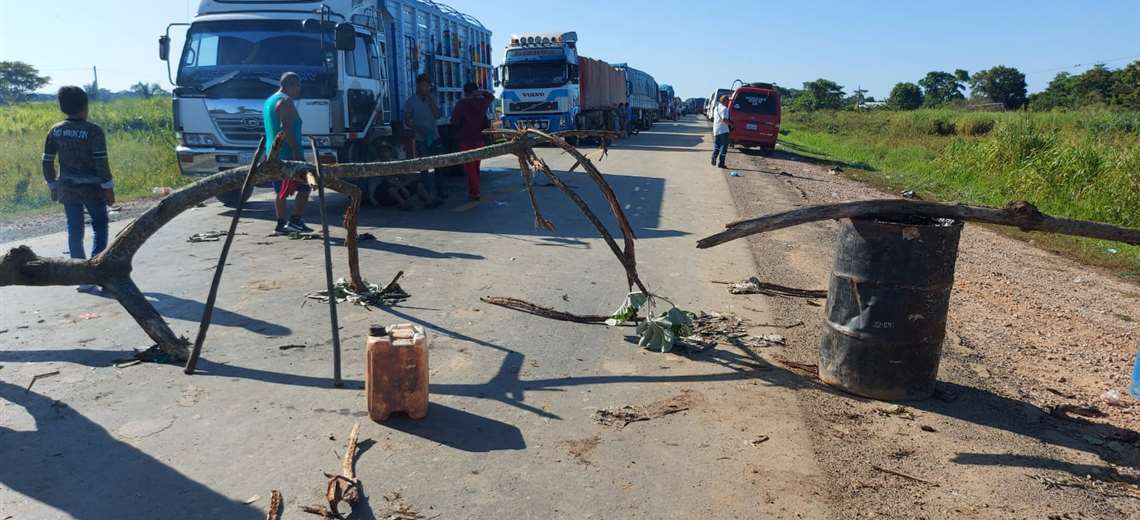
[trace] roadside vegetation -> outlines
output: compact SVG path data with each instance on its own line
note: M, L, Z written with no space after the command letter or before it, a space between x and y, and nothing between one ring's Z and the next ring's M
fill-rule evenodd
M175 140L170 113L170 98L160 95L155 97L92 102L90 106L90 120L104 128L107 137L111 167L116 183L116 195L121 201L151 195L153 187L171 186L176 187L186 182L179 174L174 152ZM63 118L55 102L46 101L0 105L0 218L52 207L50 196L42 176L41 163L44 139L49 128Z
M1140 228L1140 112L1114 112L1108 111L983 113L951 109L928 109L912 111L792 111L785 114L781 140L787 150L851 164L865 171L859 176L896 190L912 190L929 199L1000 206L1011 200L1026 200L1055 216L1099 221ZM1140 248L1098 241L1052 237L1045 240L1034 237L1046 247L1071 252L1084 259L1140 276Z
M1002 64L983 71L932 71L916 81L897 83L886 100L875 100L859 88L848 96L842 86L825 78L803 83L803 89L781 88L784 113L780 142L787 151L855 166L858 178L898 191L911 190L928 199L998 206L1013 200L1026 200L1054 216L1105 222L1135 228L1140 227L1140 60L1115 70L1101 63L1079 74L1058 73L1043 91L1028 95L1024 73ZM1140 247L1058 236L1032 235L1033 240L1044 247L1120 271L1131 278L1140 279Z

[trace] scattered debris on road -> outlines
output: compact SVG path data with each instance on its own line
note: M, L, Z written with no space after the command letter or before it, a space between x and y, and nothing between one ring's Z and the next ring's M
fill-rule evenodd
M585 439L563 441L559 443L566 447L569 454L577 463L584 465L591 465L592 463L589 457L592 452L600 443L600 437L596 435Z
M812 290L789 287L771 283L761 282L757 277L753 276L747 280L736 282L720 282L714 281L713 283L729 285L729 293L738 295L745 294L760 294L768 296L800 298L816 299L821 298L827 298L827 290Z
M689 410L695 405L697 399L691 390L683 390L680 394L645 405L626 405L619 408L608 408L595 411L592 419L600 424L621 429L631 423L651 420Z
M402 495L398 492L394 492L389 495L384 495L383 498L388 504L386 515L378 518L385 520L419 520L427 518L418 512L409 505L404 502Z
M754 439L748 442L752 447L757 447L761 444L767 442L771 438L767 435L760 435Z
M304 344L288 344L286 345L282 345L277 348L280 350L285 351L295 349L303 349L308 347Z
M210 231L194 234L188 237L187 242L190 243L217 242L230 234L226 231ZM247 235L247 233L235 233L234 236Z
M382 289L378 285L365 282L367 290L359 293L352 290L351 283L342 278L337 280L334 286L338 303L347 302L364 307L381 307L396 304L408 299L412 296L402 289L397 281L405 274L401 270L390 283ZM306 298L320 301L324 303L328 303L328 290L309 293Z
M605 323L612 316L590 315L577 315L534 304L517 298L486 296L479 299L485 303L502 307L555 320L579 323ZM563 295L564 301L568 301L567 296Z
M359 423L356 423L350 432L345 453L342 460L341 474L336 475L324 473L329 480L326 487L326 497L327 505L309 506L301 506L302 511L326 518L344 518L338 509L341 502L347 503L351 509L361 498L360 483L356 477L354 468L358 450Z
M900 477L906 479L936 487L940 487L939 484L917 477L896 471L881 467L876 465L872 465L871 468L878 471Z
M34 375L26 388L26 392L30 391L33 385L40 379L55 376L60 374L59 370L52 371Z

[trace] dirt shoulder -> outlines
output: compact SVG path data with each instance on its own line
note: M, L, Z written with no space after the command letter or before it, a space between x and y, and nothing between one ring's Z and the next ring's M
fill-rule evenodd
M893 518L1134 518L1140 514L1140 406L1125 395L1123 406L1108 405L1100 396L1108 389L1126 390L1133 356L1140 338L1140 287L976 225L968 225L963 233L936 399L897 405L857 398L817 384L798 393L822 467L834 481L829 493L835 509L856 512L849 517L881 515ZM737 209L743 215L765 214L811 204L891 197L865 184L829 172L829 166L790 153L760 158L733 152L728 163L741 177L729 177ZM827 221L750 238L761 281L804 289L825 289L832 264L837 223ZM771 303L782 323L804 322L809 325L787 330L788 346L772 356L800 364L808 380L817 362L824 301L755 296Z

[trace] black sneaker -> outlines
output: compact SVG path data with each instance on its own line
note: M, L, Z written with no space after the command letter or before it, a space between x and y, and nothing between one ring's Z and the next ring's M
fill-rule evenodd
M295 232L308 233L313 233L314 230L305 225L303 221L298 217L292 217L287 225L288 230Z
M274 234L279 235L287 235L292 232L286 221L282 220L278 220L276 226L274 230Z

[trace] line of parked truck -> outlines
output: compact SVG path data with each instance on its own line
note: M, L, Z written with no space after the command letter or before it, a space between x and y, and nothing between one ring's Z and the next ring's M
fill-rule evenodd
M452 111L463 94L463 84L471 82L484 89L502 87L502 125L506 128L530 127L550 131L575 130L612 130L636 133L663 119L676 119L684 108L671 87L658 84L654 77L625 63L610 63L579 55L577 33L521 33L510 37L501 66L492 66L491 31L474 18L433 0L202 0L192 22L171 24L159 41L159 57L169 64L173 85L173 120L178 139L176 152L182 175L205 176L249 162L264 131L261 112L264 100L276 90L278 77L288 70L302 77L302 98L296 104L303 123L302 133L318 143L317 160L326 163L406 159L409 155L408 136L401 122L403 104L414 92L416 76L430 74L441 113L438 123L445 150L457 150L449 124ZM181 54L171 59L172 29L186 27ZM238 192L220 198L228 205L237 204ZM365 181L366 195L374 204L379 198Z
M711 121L714 117L714 111L724 98L728 99L729 140L730 144L744 149L759 148L762 153L770 153L775 147L778 139L781 116L781 107L780 94L774 83L757 82L746 83L739 80L733 84L734 88L716 90L704 104L704 116Z

